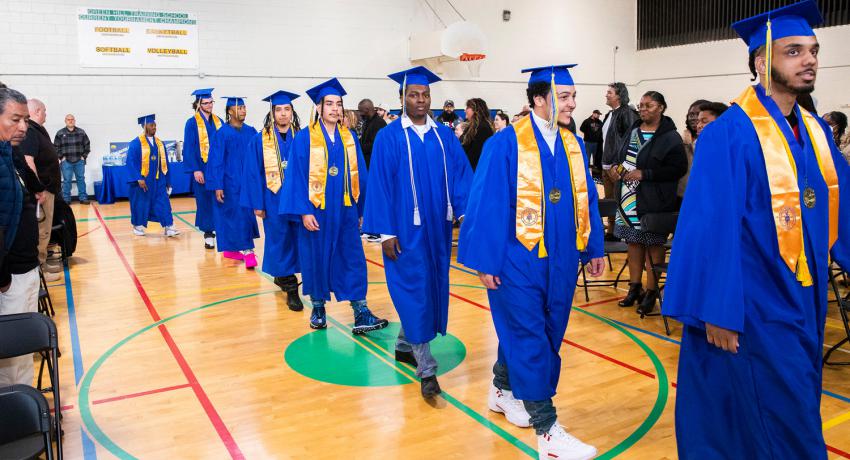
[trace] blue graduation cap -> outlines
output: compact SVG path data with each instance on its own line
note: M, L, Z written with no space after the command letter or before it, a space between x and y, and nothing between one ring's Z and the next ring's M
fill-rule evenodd
M155 121L155 114L149 114L151 115L146 115L138 118L138 124L139 124L144 127L147 124L156 122Z
M198 89L192 92L191 95L195 96L197 100L208 98L212 98L212 92L215 88L205 88L201 89Z
M575 67L578 64L564 64L562 65L554 65L523 69L520 73L531 73L528 83L530 85L534 83L551 83L554 74L554 83L557 85L574 85L574 81L568 69Z
M824 22L815 0L806 0L735 22L732 27L747 44L750 53L767 44L768 29L769 27L772 41L791 36L814 36L813 27Z
M245 104L244 99L246 98L242 97L223 97L221 98L226 99L226 108L228 108L234 106L244 106Z
M263 99L263 101L269 102L272 106L279 105L291 104L293 100L300 96L297 94L285 91L280 90Z
M337 78L332 78L324 82L307 90L307 94L315 104L320 104L323 97L330 95L336 95L341 97L347 94L345 90Z
M433 83L441 81L441 78L439 77L424 66L418 66L406 70L388 75L388 77L399 84L403 88L404 85L423 85L427 86Z

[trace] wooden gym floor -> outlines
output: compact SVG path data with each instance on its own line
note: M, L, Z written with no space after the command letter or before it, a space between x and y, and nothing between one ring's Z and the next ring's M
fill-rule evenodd
M111 205L73 206L78 220L79 245L62 280L51 285L62 354L60 365L66 454L68 459L145 458L163 459L372 458L536 458L536 439L531 429L518 429L487 409L486 400L497 343L489 313L486 293L471 270L452 263L449 334L433 347L441 364L443 396L430 405L421 398L413 370L393 360L394 327L359 337L351 335L352 312L346 304L329 303L329 329L315 332L308 327L310 308L298 313L287 310L283 295L264 273L250 270L203 248L202 235L194 227L194 200L184 197L172 199L176 226L184 233L176 239L165 239L158 224L151 224L147 237L132 236L127 201ZM672 321L673 335L666 337L660 317L640 319L633 310L616 306L627 286L590 289L590 302L578 288L570 323L562 348L563 368L556 402L561 422L577 437L598 447L601 458L646 459L676 459L673 419L680 327ZM850 458L850 367L825 368L822 412L830 459ZM369 306L377 315L398 321L385 286L379 245L364 242L369 272ZM834 344L843 334L836 309L831 305L825 343ZM614 258L615 271L622 265L622 258ZM850 359L846 351L837 353L839 359ZM257 240L259 257L263 240Z

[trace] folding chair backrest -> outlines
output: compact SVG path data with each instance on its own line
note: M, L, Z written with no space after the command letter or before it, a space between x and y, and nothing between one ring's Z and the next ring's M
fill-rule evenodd
M663 235L667 235L675 233L678 216L678 212L670 212L668 213L651 213L645 214L640 218L641 230L644 231Z
M13 385L6 387L0 387L0 445L12 442L37 433L47 433L51 428L49 407L46 399L38 390L26 385Z
M55 324L49 317L35 312L9 315L0 315L0 359L9 358L52 349L58 347L57 332Z
M604 218L609 217L615 217L619 207L618 201L613 199L598 199L598 205L600 217Z

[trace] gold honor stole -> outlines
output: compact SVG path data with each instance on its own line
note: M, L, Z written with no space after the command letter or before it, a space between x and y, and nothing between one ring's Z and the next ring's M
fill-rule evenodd
M796 273L796 279L804 286L811 286L813 282L808 266L804 243L800 201L800 192L797 180L797 168L787 140L774 119L760 101L753 87L748 87L735 101L749 117L757 133L764 157L771 196L771 201L780 254L783 260L791 271ZM823 130L812 114L800 107L804 125L811 140L819 168L828 188L829 222L829 249L837 241L838 224L838 201L839 197L838 180L828 140Z
M273 125L268 129L263 129L262 135L263 161L267 188L274 193L277 193L281 187L284 179L283 172L283 168L276 131L276 127ZM294 131L290 126L290 134Z
M206 127L205 123L200 111L196 111L194 118L197 126L200 150L200 155L203 163L207 163L210 146L209 136ZM210 114L217 131L221 127L222 123L220 119L213 114Z
M148 176L150 168L150 157L151 153L149 144L145 134L143 133L138 138L140 142L142 154L141 155L141 174L144 178ZM156 137L154 137L158 152L161 169L164 175L168 173L165 149L161 140ZM156 177L158 180L159 176L159 170L157 170Z
M517 198L515 224L516 238L530 251L539 241L538 258L547 258L544 239L545 202L543 178L540 154L535 137L530 114L514 124L518 145L517 168ZM589 200L584 157L576 137L568 129L558 128L569 164L570 182L572 189L573 205L576 227L576 246L579 251L584 251L589 240L590 226Z
M316 121L309 126L310 142L309 175L309 198L311 203L319 209L325 209L326 203L325 194L328 170L328 151L323 132L320 125L321 121ZM337 129L343 144L345 152L344 159L344 206L352 206L349 190L356 203L359 199L360 191L356 144L350 131L342 125L337 125ZM336 166L332 166L332 175L336 175Z

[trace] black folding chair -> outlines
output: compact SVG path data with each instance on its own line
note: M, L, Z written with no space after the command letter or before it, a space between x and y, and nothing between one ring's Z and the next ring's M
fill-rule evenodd
M584 264L579 265L579 272L583 281L577 283L577 287L583 288L585 293L586 301L590 301L588 287L612 287L616 289L620 281L620 278L627 265L627 258L622 267L619 271L615 279L587 280ZM604 255L608 260L609 270L613 271L613 267L610 254L627 254L628 250L628 245L621 241L604 241ZM613 199L599 199L598 204L600 215L603 220L609 217L615 217L619 206L617 201Z
M40 313L33 312L9 315L0 315L0 359L11 358L39 353L43 359L38 379L38 384L40 388L45 364L46 363L51 382L55 415L54 420L57 448L57 458L61 460L62 456L61 438L60 434L61 406L58 364L58 338L55 323L48 317Z
M842 297L838 284L838 278L841 277L846 281L846 272L834 267L830 267L830 282L838 309L843 323L845 333L845 337L827 350L823 359L823 364L836 365L850 365L850 361L829 361L831 355L845 344L850 343L850 321L848 318L850 310L850 291Z
M44 274L42 269L39 269L40 283L38 302L38 312L51 317L55 316L55 313Z
M49 407L47 400L39 391L27 385L14 385L0 388L0 459L7 460L27 460L40 457L45 452L48 460L54 460L54 455L52 445L52 425Z
M642 231L665 235L669 235L674 234L678 217L678 212L672 212L668 213L654 213L644 214L640 219ZM672 246L669 242L665 247L665 255L662 261L655 261L647 251L647 257L649 261L651 270L656 278L658 286L659 313L641 313L641 318L648 316L662 316L666 333L669 337L671 333L667 317L661 314L661 308L663 305L663 293L664 285L661 283L666 280L666 275L668 266L666 253L667 254Z

